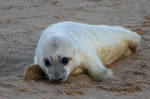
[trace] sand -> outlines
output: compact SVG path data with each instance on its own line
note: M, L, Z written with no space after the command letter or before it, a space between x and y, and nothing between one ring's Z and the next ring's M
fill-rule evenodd
M150 0L12 0L0 0L0 99L148 99L150 96L150 31ZM62 83L51 83L46 80L38 81L23 81L24 74L26 67L33 63L34 52L38 40L43 29L50 24L62 21L76 21L85 23L96 24L117 25L121 25L133 30L137 32L142 36L142 40L139 51L135 54L128 57L124 57L108 66L113 69L116 79L114 80L109 80L101 82L97 82L88 77L86 74L82 74L75 76L71 76L66 82Z

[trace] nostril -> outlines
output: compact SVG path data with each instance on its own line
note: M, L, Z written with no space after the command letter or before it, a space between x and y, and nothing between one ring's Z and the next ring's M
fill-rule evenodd
M63 78L59 78L58 80L57 78L57 81L61 81L62 79Z
M63 79L61 78L54 78L56 79L52 79L52 81L61 81Z

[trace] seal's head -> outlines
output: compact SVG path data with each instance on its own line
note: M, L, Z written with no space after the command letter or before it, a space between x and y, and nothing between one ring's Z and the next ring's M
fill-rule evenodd
M78 58L79 58L77 53L78 51L74 41L71 39L70 38L58 35L53 36L47 38L49 39L47 39L43 40L41 44L40 42L40 45L38 45L36 50L36 54L34 58L35 64L38 64L43 70L47 75L50 81L58 81L56 82L65 81L67 79L70 73L73 69L76 64L77 64Z

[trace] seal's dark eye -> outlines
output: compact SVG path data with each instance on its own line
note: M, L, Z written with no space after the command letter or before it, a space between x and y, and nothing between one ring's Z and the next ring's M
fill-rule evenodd
M50 62L46 57L44 60L45 65L48 67L52 64Z
M69 60L69 58L65 57L63 57L61 62L65 65L68 64Z

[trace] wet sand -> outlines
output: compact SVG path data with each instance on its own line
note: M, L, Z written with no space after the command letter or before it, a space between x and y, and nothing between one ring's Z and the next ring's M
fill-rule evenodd
M12 0L1 0L0 3L0 68L0 99L101 99L148 99L150 96L150 31L150 0ZM117 79L113 80L109 80L101 82L94 81L85 74L81 74L76 76L71 76L66 82L62 83L51 83L47 81L24 81L23 77L26 66L27 66L33 63L34 51L38 40L43 29L47 27L50 24L62 21L76 21L85 23L96 24L117 25L121 25L139 33L142 37L142 41L138 52L128 57L124 57L108 66L112 68Z

